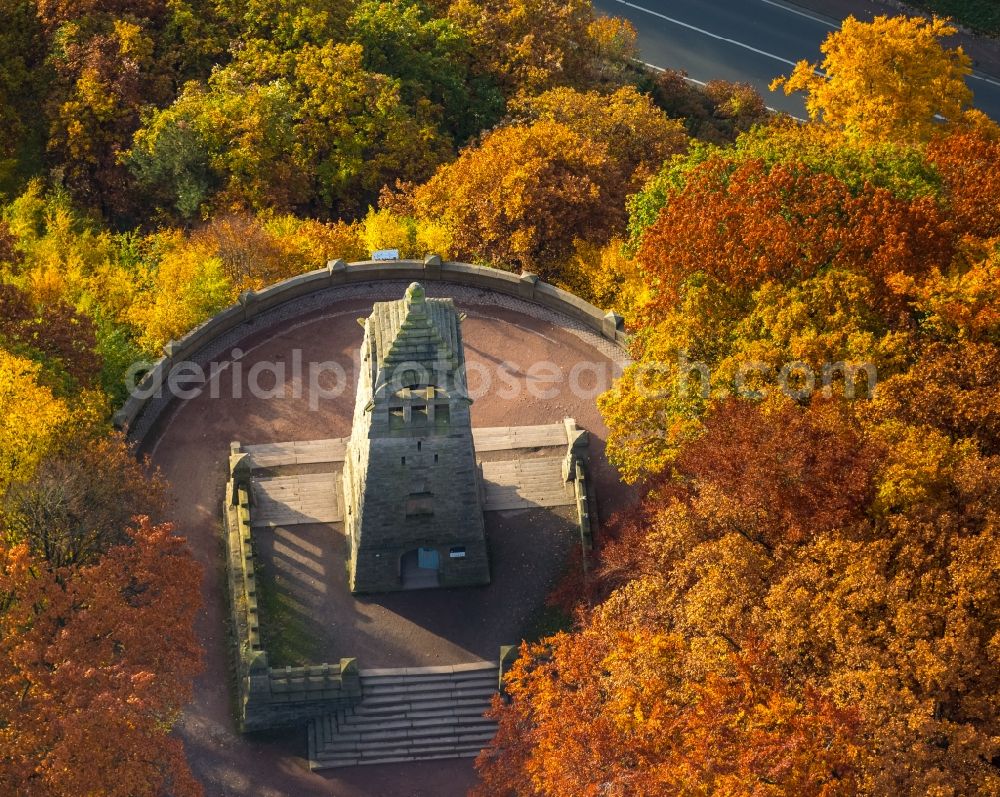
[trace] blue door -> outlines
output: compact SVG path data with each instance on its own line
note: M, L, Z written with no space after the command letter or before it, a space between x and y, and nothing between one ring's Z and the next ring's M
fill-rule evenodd
M437 550L433 548L427 548L421 547L418 551L418 568L437 571L439 567L439 555Z

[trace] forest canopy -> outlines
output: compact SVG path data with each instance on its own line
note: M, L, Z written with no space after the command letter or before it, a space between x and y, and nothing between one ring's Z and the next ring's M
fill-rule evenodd
M0 793L52 795L196 795L201 791L171 730L189 696L202 654L194 631L200 567L169 516L164 479L109 422L126 394L124 373L249 291L341 258L351 262L381 247L532 272L626 318L633 363L599 403L607 429L607 457L641 498L604 525L592 580L572 588L571 622L563 632L525 644L493 709L500 731L478 762L480 796L724 794L745 797L1000 795L1000 128L970 106L968 57L947 46L948 22L900 17L848 22L824 44L821 64L802 63L774 86L806 93L807 122L772 114L752 87L719 81L698 88L677 71L654 74L636 65L636 33L626 21L597 16L590 2L462 0L249 0L0 0L0 549Z

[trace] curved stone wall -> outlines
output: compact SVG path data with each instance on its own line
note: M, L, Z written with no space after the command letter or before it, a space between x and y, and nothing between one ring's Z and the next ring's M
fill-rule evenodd
M428 283L444 282L484 289L512 296L546 308L576 321L623 349L626 341L622 317L613 312L604 312L576 296L539 280L535 274L518 275L484 266L444 261L432 254L424 260L364 261L348 264L341 260L331 261L326 268L295 276L258 291L248 291L241 295L239 302L202 323L179 340L169 342L164 348L164 356L155 363L113 418L116 427L141 440L152 426L165 404L161 398L154 398L156 387L163 385L172 366L177 363L196 359L203 350L219 338L250 324L261 315L291 301L339 287L393 280L416 280Z

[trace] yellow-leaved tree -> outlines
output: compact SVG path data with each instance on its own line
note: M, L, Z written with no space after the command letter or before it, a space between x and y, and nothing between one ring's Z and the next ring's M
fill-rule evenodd
M776 79L771 85L772 90L782 86L787 95L799 90L806 92L806 107L811 118L842 129L848 134L875 141L916 142L928 140L944 121L953 124L977 118L980 114L970 110L972 94L963 79L971 73L971 61L961 48L949 49L942 46L941 39L957 32L946 20L879 16L870 23L863 23L852 17L847 18L839 31L830 34L821 47L825 60L818 66L803 60L798 63L790 76Z
M140 344L145 351L154 354L169 340L179 338L206 318L222 309L235 299L232 283L226 277L222 260L207 241L192 242L186 239L181 231L169 230L156 234L152 245L160 251L159 263L148 274L149 288L146 301L136 303L130 310L130 319L135 327L141 331Z
M69 412L68 405L37 380L42 368L39 364L0 349L0 497L4 494L12 480L28 478L57 437L61 425L66 422Z

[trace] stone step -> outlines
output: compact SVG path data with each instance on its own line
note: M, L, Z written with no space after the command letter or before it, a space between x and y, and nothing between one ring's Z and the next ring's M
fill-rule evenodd
M354 766L363 764L386 763L387 759L398 758L415 761L430 758L451 758L476 755L493 740L494 728L475 733L414 739L375 741L356 747L337 747L311 748L309 761L311 769L321 769L342 766Z
M498 685L498 677L487 676L463 681L420 681L413 683L380 683L362 682L361 687L362 695L366 698L370 696L404 695L411 696L432 693L438 693L442 694L457 693L483 692L491 689L495 691Z
M433 727L458 727L471 726L480 723L493 723L483 717L490 704L484 701L474 706L431 710L399 711L380 713L350 713L342 712L326 715L318 720L319 740L328 741L347 733L363 734L370 729L378 730L404 728Z
M478 706L463 708L459 710L447 709L431 711L400 711L393 713L355 713L348 710L324 715L324 733L327 725L332 733L373 729L377 730L399 727L430 727L451 725L456 726L472 724L483 721L490 704L484 702Z
M391 702L410 703L431 700L467 699L486 696L497 690L497 685L492 683L487 685L483 684L469 686L464 688L451 686L447 687L422 688L416 688L409 690L405 688L374 690L362 689L363 700L370 705L384 705Z
M469 701L469 705L457 706L449 706L429 709L418 706L415 710L401 710L394 712L386 710L371 711L367 710L354 710L352 722L386 722L409 718L418 718L422 719L480 717L490 705L490 701L485 700L475 702Z
M490 708L491 702L488 696L473 700L464 700L461 705L455 705L448 701L431 701L421 704L390 705L373 707L360 705L350 710L327 714L319 720L323 739L333 738L339 732L355 731L359 732L369 728L380 728L389 723L407 723L411 725L427 725L451 723L455 726L484 721L483 715Z
M492 740L495 729L484 729L478 731L444 736L374 740L363 745L355 745L340 742L325 746L314 754L310 760L317 761L332 757L345 757L368 758L385 755L405 754L416 755L422 752L430 752L438 754L471 748L474 744L479 749L489 744Z
M460 677L466 674L471 674L495 671L499 666L498 662L483 660L450 665L391 668L365 668L360 670L359 675L362 679L369 678L396 677L404 676L418 678L424 676L453 676Z
M378 749L388 746L408 746L424 743L446 744L453 745L474 741L488 741L495 733L495 725L481 725L458 728L448 727L407 729L396 731L371 731L361 734L340 732L335 739L322 745L322 753L331 753L348 750L364 751Z
M447 701L439 701L439 705L418 704L412 707L408 703L402 706L367 706L360 704L348 710L344 710L326 715L328 717L336 717L338 722L384 722L410 718L431 719L441 717L480 717L491 704L491 698L484 695L482 699L467 699L460 701L460 704Z
M422 684L450 684L489 683L496 680L498 671L494 669L477 672L470 672L457 675L439 676L439 675L417 678L402 676L386 676L382 678L361 678L361 686L378 688L388 686L412 687Z
M421 732L429 734L440 733L444 730L450 732L464 732L468 729L492 727L495 723L483 717L435 717L429 718L398 720L389 722L353 723L338 723L336 727L335 739L347 738L363 740L377 739L386 734L391 735L414 736Z
M452 674L400 675L363 676L359 679L362 684L380 685L391 684L448 683L464 683L470 681L478 681L495 677L499 670L495 667Z
M427 760L438 760L460 758L476 758L482 750L480 745L471 745L466 748L455 748L442 753L435 753L428 751L398 755L361 758L357 756L338 756L324 757L315 761L310 761L310 767L314 770L319 770L366 765L405 763Z
M315 769L474 755L494 737L496 723L484 717L497 690L498 668L495 663L478 662L465 665L439 667L365 670L361 672L362 700L355 706L323 716L310 723L308 733L310 766Z
M452 689L457 688L496 688L498 684L498 673L480 674L459 679L429 678L418 678L410 680L403 678L389 678L376 680L362 679L361 684L362 692L366 694L396 690L404 690L436 688Z
M410 698L404 701L394 699L388 700L371 699L361 711L359 706L355 713L359 715L385 717L393 715L404 715L411 716L417 714L423 715L429 712L441 711L454 713L456 709L478 709L483 713L490 705L490 698L485 695L448 696L430 695L422 699L416 698Z
M437 711L464 713L479 706L490 706L492 695L496 693L495 689L489 692L485 690L474 693L459 695L422 694L414 696L404 696L398 699L387 696L376 696L354 706L354 713L361 715L375 715L384 716L392 712L394 705L396 713L410 714L416 711L425 714Z
M471 698L453 699L430 699L405 703L394 702L390 703L365 706L363 710L358 709L355 713L369 717L382 718L390 717L424 715L436 711L453 712L457 709L475 710L482 714L490 707L490 701L484 697Z
M366 729L389 730L404 728L414 728L470 725L486 721L482 714L475 714L457 715L453 713L437 712L434 716L414 715L398 715L392 718L384 716L348 716L343 718L337 717L337 725L341 731L354 730L362 731Z

